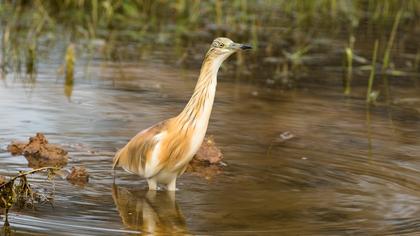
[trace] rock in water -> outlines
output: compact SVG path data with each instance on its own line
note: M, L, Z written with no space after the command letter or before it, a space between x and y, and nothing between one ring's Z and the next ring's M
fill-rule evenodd
M66 178L68 181L74 184L79 185L85 185L89 180L89 174L86 169L86 168L82 166L80 167L73 166L71 170L71 172Z
M207 179L211 179L214 176L222 172L222 164L223 155L221 151L217 146L212 136L205 138L202 144L190 163L186 171L192 173L195 175L203 177Z
M216 145L216 144L212 136L208 137L206 137L203 142L193 159L193 161L206 162L210 164L216 164L220 163L223 158L223 155L221 151Z
M23 154L29 162L29 167L37 168L47 166L63 166L67 164L68 159L67 152L59 146L53 144L49 144L48 141L42 133L37 133L35 137L30 137L27 144L19 142L12 142L8 147L8 151L13 155Z
M22 142L16 141L12 141L7 147L7 151L8 151L13 155L21 155L23 154L23 150L26 145L27 144Z
M37 133L35 137L31 137L29 143L24 147L23 152L24 156L31 156L35 158L50 159L65 159L67 162L67 152L57 145L51 144L49 144L47 140L43 134L41 133Z

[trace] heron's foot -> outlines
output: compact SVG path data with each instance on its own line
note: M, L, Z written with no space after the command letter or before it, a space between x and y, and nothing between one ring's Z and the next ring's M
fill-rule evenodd
M159 189L159 188L157 184L157 181L154 179L147 179L148 185L149 190L154 191L160 190Z
M177 191L178 189L176 187L176 178L174 178L167 186L167 190L170 191Z

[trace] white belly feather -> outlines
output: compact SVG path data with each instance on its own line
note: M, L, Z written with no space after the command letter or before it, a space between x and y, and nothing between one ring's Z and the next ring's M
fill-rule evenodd
M167 134L167 132L161 132L154 137L156 144L152 152L152 154L150 160L151 161L146 162L145 168L144 171L144 177L148 178L156 174L157 168L157 167L159 164L159 156L161 152L161 142ZM141 166L138 167L141 168Z

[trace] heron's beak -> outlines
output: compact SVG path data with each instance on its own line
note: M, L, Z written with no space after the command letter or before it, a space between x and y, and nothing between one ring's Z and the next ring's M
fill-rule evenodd
M252 49L252 46L251 46L247 44L240 44L240 49L245 50Z
M242 50L252 49L252 47L251 46L246 44L232 43L229 47L230 49L237 50L241 49Z

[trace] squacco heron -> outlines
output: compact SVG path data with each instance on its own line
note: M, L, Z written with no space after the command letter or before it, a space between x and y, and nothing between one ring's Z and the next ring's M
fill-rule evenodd
M216 91L217 78L217 74L222 62L231 55L239 50L251 49L249 45L235 43L227 38L221 37L215 39L205 56L201 69L199 77L192 96L187 105L179 115L156 124L140 132L135 136L121 149L116 154L113 160L113 168L119 166L128 172L142 176L147 179L149 190L157 190L159 184L163 184L167 186L167 190L172 191L176 191L176 180L186 169L188 164L198 150L204 138L207 129Z

